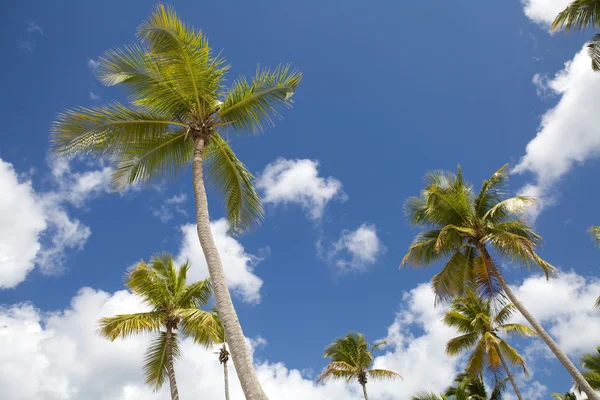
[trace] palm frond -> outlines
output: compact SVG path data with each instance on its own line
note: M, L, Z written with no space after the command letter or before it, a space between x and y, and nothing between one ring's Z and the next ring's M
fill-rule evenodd
M258 68L255 76L250 84L245 77L240 77L227 92L224 101L220 106L219 117L221 121L232 126L237 131L245 130L255 133L264 131L265 127L273 125L272 116L279 117L277 109L280 106L290 107L292 103L291 98L302 78L302 74L298 70L291 69L290 65L281 65L272 70Z
M422 391L411 397L411 400L448 400L448 398L444 395L438 395L432 392Z
M153 341L146 353L144 361L144 368L146 379L146 383L154 386L155 392L161 388L168 376L167 371L168 354L167 347L167 333L163 331ZM171 347L172 347L171 353L174 361L180 358L181 355L179 350L177 334L172 333Z
M511 346L504 340L499 340L498 345L502 355L510 364L521 367L525 376L529 376L529 373L526 367L525 361L523 357L519 354L517 350Z
M371 369L367 371L367 372L370 377L371 378L377 380L386 380L403 379L402 376L392 371L387 370L383 369Z
M328 364L321 374L317 377L317 382L323 382L330 379L344 379L348 381L357 376L358 372L355 367L345 362L341 361L333 361Z
M592 238L597 245L600 246L600 226L593 226L589 228L589 233L591 234Z
M129 269L127 276L127 280L125 284L132 292L140 296L149 305L156 309L160 309L165 310L171 305L173 297L169 290L169 286L155 269L143 261Z
M207 348L216 343L214 339L217 335L219 327L219 323L214 314L210 312L195 308L181 308L174 311L173 315L180 318L179 329L183 336L191 337L196 343L201 344Z
M524 214L531 205L535 203L535 199L527 196L516 196L501 201L496 204L487 211L481 218L485 221L500 222L512 216L519 216Z
M473 273L474 261L478 256L477 250L470 245L465 248L455 252L445 265L441 271L433 276L432 281L432 287L436 296L436 304L440 301L446 301L465 294L468 290L473 289L474 278Z
M513 324L503 324L499 326L499 328L510 334L515 334L523 336L532 337L537 336L537 332L531 328L525 325L517 324L511 323Z
M118 338L126 338L131 336L145 333L147 334L157 332L164 323L164 315L160 312L146 312L144 313L122 314L111 317L105 317L100 319L99 324L99 334L113 341Z
M481 374L484 368L484 364L486 360L487 352L487 344L485 340L480 340L477 344L474 350L471 354L468 360L465 370L467 373L473 376L477 376Z
M211 137L205 153L208 175L212 186L216 188L225 198L227 217L231 228L238 231L246 231L259 224L264 217L264 213L261 199L254 186L254 177L237 157L226 141L222 139L220 135L216 134Z
M504 305L496 314L496 315L493 320L494 324L499 325L503 325L507 323L510 319L515 311L516 311L516 307L511 303Z
M567 8L560 12L553 22L552 27L553 30L558 30L564 27L566 31L573 29L577 30L589 27L600 27L600 0L574 0Z
M183 308L196 308L207 305L212 294L212 288L210 278L207 279L195 282L189 285L181 292L177 299L177 303Z
M592 69L596 72L600 72L600 34L596 34L587 44L588 52L592 62Z
M475 214L480 218L494 205L500 201L503 194L502 188L508 178L508 169L509 165L505 164L498 170L487 180L484 181L481 188L474 201Z
M462 335L449 340L446 346L446 353L452 356L460 354L472 348L477 344L478 338L478 334L473 332Z
M371 353L377 350L386 345L387 345L387 341L385 340L381 340L383 341L379 341L373 344L370 350Z
M193 158L194 144L192 140L186 140L186 135L184 129L167 134L142 140L127 145L121 152L115 162L113 180L116 186L120 188L134 184L145 184L161 178L174 179Z
M182 123L172 120L167 116L163 115L140 108L129 108L119 103L115 102L105 106L88 108L81 107L60 113L51 128L51 151L61 156L71 156L82 154L94 153L101 155L108 153L115 155L121 154L122 148L133 145L140 141L153 139L166 136L177 127L186 127Z

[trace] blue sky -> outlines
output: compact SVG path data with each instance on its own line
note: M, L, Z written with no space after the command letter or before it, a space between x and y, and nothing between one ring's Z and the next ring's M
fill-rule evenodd
M297 384L319 398L356 395L338 386L318 387L309 381L323 366L322 349L333 339L353 329L365 333L370 340L387 337L391 344L378 361L405 376L405 383L383 384L378 398L408 399L413 389L443 389L461 362L437 353L447 332L436 333L440 316L425 285L437 268L399 271L398 265L416 232L408 226L401 210L404 199L419 192L423 173L433 169L454 169L460 163L466 176L476 184L507 162L517 166L510 188L540 197L535 226L546 239L542 255L564 272L559 282L549 283L513 267L505 266L506 274L574 359L600 342L569 339L565 327L600 328L600 317L590 310L599 289L598 255L585 230L600 219L595 202L600 135L597 131L600 77L591 73L582 45L592 34L548 35L547 23L567 2L540 0L500 2L342 2L170 2L185 21L204 31L210 42L231 63L230 80L240 74L253 75L257 65L272 66L288 61L305 74L291 109L262 137L233 137L232 147L258 178L268 217L259 230L234 239L225 233L222 204L217 196L209 196L211 217L237 294L235 301L246 336L254 339L255 355L274 398L293 398L280 388ZM78 343L94 340L90 316L123 297L123 274L128 266L159 251L168 251L182 259L196 254L197 279L204 271L193 233L193 196L189 169L178 180L120 194L108 191L109 166L89 159L64 164L47 158L49 126L58 111L75 105L94 106L115 99L126 101L123 89L103 87L93 76L94 62L105 50L133 42L137 26L152 12L153 1L59 2L12 1L1 15L3 94L0 101L4 131L0 151L0 184L7 195L0 205L0 262L6 273L0 273L0 321L11 330L14 348L54 348L48 336ZM567 391L571 378L533 342L524 342L534 375L522 384L545 399L550 391ZM114 398L127 399L133 392L151 398L135 370L142 358L131 360L120 378L108 378ZM97 393L80 374L61 368L48 352L45 359L67 388L85 393ZM41 377L36 399L55 399ZM578 303L576 313L564 308L562 299ZM6 382L4 398L20 398ZM27 327L36 326L35 337L28 341ZM96 358L87 361L111 366L107 360ZM416 369L409 361L425 364Z

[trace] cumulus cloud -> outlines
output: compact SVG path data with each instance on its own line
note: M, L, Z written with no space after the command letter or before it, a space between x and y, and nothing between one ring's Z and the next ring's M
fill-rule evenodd
M145 350L149 343L149 337L143 336L109 342L96 334L98 318L118 314L144 311L145 307L139 298L126 291L119 291L112 294L84 287L73 299L69 307L59 312L44 313L25 303L0 309L0 331L5 351L0 352L0 398L15 400L35 399L40 400L72 400L84 397L90 400L131 400L149 397L152 390L145 385L141 367ZM421 389L441 390L453 379L458 360L446 357L443 350L446 340L454 333L441 323L442 309L433 309L433 294L427 285L421 285L403 296L403 307L388 330L389 351L375 359L375 366L393 369L404 375L405 381L371 383L369 388L374 398L386 400L405 400ZM257 365L257 374L268 396L274 399L299 400L311 399L328 400L359 400L362 396L356 383L330 382L320 385L307 378L298 370L290 368L280 362L263 361ZM184 398L219 398L223 396L222 369L212 349L207 350L184 339L181 348L183 356L176 366L178 383ZM231 398L243 398L232 362L230 368ZM164 388L152 397L163 400L169 399L168 387ZM414 327L422 331L421 335L414 334ZM253 349L257 342L251 340Z
M536 78L538 89L542 83L544 89L560 96L557 104L543 115L536 137L527 144L526 152L514 169L515 174L529 172L535 176L535 182L529 184L522 189L522 193L535 195L541 201L531 215L535 218L543 208L556 200L552 193L553 186L575 166L597 157L600 153L600 132L597 128L600 124L600 115L597 111L600 107L600 100L597 94L600 90L600 75L594 73L590 66L590 61L585 47L572 60L565 64L565 68L556 74L552 79L543 80Z
M161 222L166 223L173 218L175 213L185 216L187 216L187 212L183 206L187 200L187 196L184 192L173 196L167 199L157 208L152 208L152 214L161 220Z
M566 8L573 0L522 0L526 16L534 22L545 26L549 26L560 12Z
M247 253L242 244L229 234L230 228L226 219L221 219L211 222L211 228L215 242L219 252L229 287L244 301L250 303L258 303L260 299L260 292L263 282L259 277L254 274L254 268L262 259L255 255ZM176 259L179 264L189 259L192 268L189 273L190 279L195 280L203 279L209 276L208 269L198 238L195 224L181 225L181 231L183 235L181 248Z
M362 272L375 263L378 257L386 250L378 236L375 225L371 224L363 224L354 231L345 230L336 242L332 244L325 257L329 262L333 263L340 273L355 272Z
M280 158L267 165L257 181L257 186L263 193L263 199L265 203L280 204L296 203L302 206L306 211L311 219L318 220L323 216L324 209L328 202L335 199L345 200L346 196L343 191L341 182L333 177L322 178L319 174L319 165L318 161L306 159L291 160Z
M84 245L91 233L90 229L78 220L69 216L66 205L70 204L81 208L85 201L105 191L107 180L110 174L106 169L78 172L72 172L69 164L63 161L50 163L52 173L51 179L54 190L37 192L29 179L22 179L11 164L0 159L0 189L3 194L0 204L0 288L12 288L24 280L29 272L37 265L43 273L54 273L61 270L68 250L80 249Z

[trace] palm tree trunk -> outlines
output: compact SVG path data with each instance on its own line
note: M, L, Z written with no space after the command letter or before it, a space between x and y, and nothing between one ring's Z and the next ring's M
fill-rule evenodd
M516 395L519 400L523 400L522 396L517 386L513 376L510 371L501 353L500 347L497 344L495 347L501 362L509 380L514 390Z
M167 362L167 371L169 379L171 394L171 400L179 400L178 390L175 375L173 362L172 343L172 328L168 326L166 334L166 340Z
M586 395L589 400L600 400L600 395L593 389L580 372L541 325L523 305L514 294L503 277L484 246L480 246L480 250L483 256L483 260L488 268L497 279L502 288L510 300L550 349Z
M364 397L365 400L368 400L367 390L366 388L366 384L362 384L363 391Z
M225 399L227 400L231 399L229 397L229 389L228 374L228 370L227 361L224 361L223 364L224 373L225 393ZM226 351L226 345L227 344L223 343L223 347Z
M196 138L193 162L193 181L196 203L197 230L201 246L207 263L217 307L232 356L233 362L246 399L251 400L268 400L255 373L245 338L229 293L221 260L211 232L207 198L203 178L203 161L204 139Z

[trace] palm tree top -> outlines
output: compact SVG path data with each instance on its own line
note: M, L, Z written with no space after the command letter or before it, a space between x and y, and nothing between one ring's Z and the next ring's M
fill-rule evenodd
M559 30L563 28L567 31L574 29L575 30L580 30L589 27L600 27L600 0L575 0L562 11L556 17L552 24L552 30Z
M273 117L279 117L278 108L292 106L291 98L303 75L286 64L272 69L259 67L251 80L243 76L235 79L230 87L225 87L225 75L229 67L220 53L214 54L204 34L182 22L172 8L158 5L150 18L139 26L137 34L140 43L109 51L99 58L96 74L103 85L123 85L129 93L130 106L115 102L100 107L79 107L61 112L52 126L51 150L62 157L90 153L110 159L113 163L113 181L118 188L131 184L144 184L156 179L174 178L193 160L195 140L203 139L208 176L214 186L224 197L230 225L239 230L245 230L259 223L263 216L261 200L253 185L254 177L237 158L226 139L227 130L257 134L273 124Z
M459 165L457 172L433 171L425 174L425 187L418 196L411 197L405 201L405 212L411 224L423 229L416 237L402 261L401 267L411 264L418 267L425 266L439 260L446 260L446 264L442 271L434 276L432 283L438 299L446 300L465 293L468 288L476 288L481 293L492 295L498 292L498 284L486 261L492 257L487 252L488 245L501 256L529 267L533 265L539 267L547 276L556 269L536 253L542 238L525 219L525 213L535 199L525 196L509 197L506 187L508 176L508 165L504 165L482 184L478 192L464 178Z

